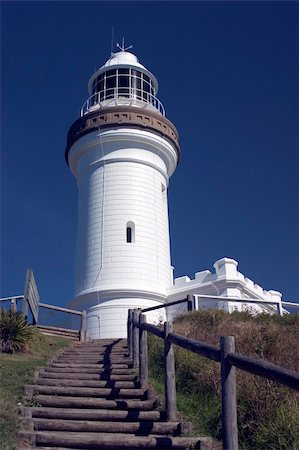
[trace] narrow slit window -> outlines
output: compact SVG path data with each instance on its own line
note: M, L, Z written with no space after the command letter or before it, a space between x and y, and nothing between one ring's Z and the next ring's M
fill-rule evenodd
M127 227L127 241L128 243L132 243L132 229L131 227Z
M128 222L126 228L126 242L129 243L134 243L135 241L135 226L133 222Z

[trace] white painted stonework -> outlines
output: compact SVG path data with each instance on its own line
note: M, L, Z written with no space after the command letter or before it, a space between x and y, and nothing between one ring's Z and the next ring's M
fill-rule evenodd
M275 314L278 307L268 302L281 302L282 295L280 292L272 290L265 290L237 270L238 262L230 258L222 258L214 263L215 273L206 270L196 273L194 279L191 279L187 276L176 278L173 285L167 289L167 301L169 302L186 298L188 294L197 295L201 295L226 297L240 299L244 299L244 302L239 302L220 300L213 300L206 298L200 298L196 299L195 309L222 309L228 312L239 311L248 311L254 314L261 313ZM168 307L167 310L169 319L187 310L186 309L186 304ZM262 303L246 303L246 299L260 299Z

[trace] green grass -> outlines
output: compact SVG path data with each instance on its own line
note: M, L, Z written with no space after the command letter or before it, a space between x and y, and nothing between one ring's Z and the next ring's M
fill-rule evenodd
M237 352L253 357L266 359L285 368L298 371L299 366L298 347L297 347L299 315L282 317L261 316L253 317L245 313L229 314L219 311L203 311L184 314L174 324L174 332L185 336L219 346L219 337L225 335L235 335ZM268 380L237 370L238 418L240 450L299 450L299 397L296 392ZM182 418L192 422L194 434L210 436L220 441L221 436L220 364L181 349L175 346L177 397L177 407ZM149 334L150 378L155 389L163 399L164 377L162 340Z
M5 354L1 354L0 366L1 382L0 415L0 450L15 450L17 447L17 434L21 424L20 416L18 412L18 403L20 403L23 392L23 386L31 382L35 370L46 365L48 359L58 350L70 344L70 341L64 338L43 335L37 332L28 346L28 351L25 353Z

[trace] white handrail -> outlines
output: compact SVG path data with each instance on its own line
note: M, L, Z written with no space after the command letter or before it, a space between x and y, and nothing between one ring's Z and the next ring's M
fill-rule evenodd
M4 297L0 298L0 302L2 301L15 300L19 300L24 298L24 295L20 295L16 296Z
M151 93L141 90L141 94L137 94L135 89L130 88L114 88L112 89L99 91L91 96L86 100L81 108L80 113L81 117L88 113L91 108L97 105L101 105L102 102L111 100L115 100L128 101L130 105L134 105L134 101L140 101L147 105L152 106L160 112L165 117L165 109L161 101ZM122 92L123 89L127 89L127 92Z
M253 299L254 298L239 298L220 296L206 295L192 294L195 296L199 298L201 298L213 300L222 300L235 302L248 303L262 303L275 305L280 304L292 307L299 307L299 303L293 302L283 301L277 300L277 301L261 299L257 298Z

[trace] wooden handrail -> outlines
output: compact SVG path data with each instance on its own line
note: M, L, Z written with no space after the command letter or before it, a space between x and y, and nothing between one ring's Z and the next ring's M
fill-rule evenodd
M42 307L49 309L55 310L59 311L76 315L78 315L82 316L82 311L74 310L66 308L55 306L57 305L52 305L44 303L39 303L39 306Z
M215 346L198 341L187 338L183 336L172 333L168 334L168 339L174 344L180 347L192 352L208 358L217 362L220 362L220 350Z
M142 322L141 328L163 339L164 339L164 331L160 328L154 325L144 322L143 324Z
M282 384L292 389L299 391L299 373L286 369L271 363L265 360L261 360L254 358L249 357L235 353L229 353L227 357L229 362L234 366L242 370L274 381L280 384Z
M237 406L236 395L235 367L247 372L275 381L288 387L299 391L299 373L285 369L267 361L249 357L235 353L234 336L225 336L220 338L220 350L215 346L176 334L172 332L171 322L165 322L163 330L155 325L146 323L146 318L143 312L152 309L148 308L144 310L136 309L128 311L128 343L131 355L133 355L134 367L139 368L141 382L143 386L147 383L148 374L147 361L147 334L143 332L149 332L163 339L164 345L164 364L166 417L170 420L175 420L176 415L175 370L174 356L172 345L176 345L187 350L220 363L221 367L222 416L222 437L224 450L238 450Z

